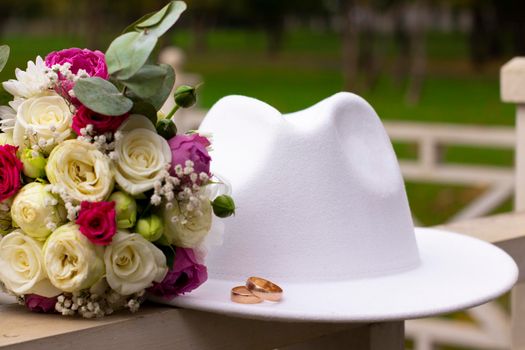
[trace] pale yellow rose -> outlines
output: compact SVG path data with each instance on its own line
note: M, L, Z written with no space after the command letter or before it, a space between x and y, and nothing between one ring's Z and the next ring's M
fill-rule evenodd
M85 201L95 202L105 200L110 194L114 185L114 181L109 158L97 149L94 145L84 141L75 139L65 141L57 146L50 155L46 167L46 174L51 184L61 186L72 199L78 202Z
M103 258L104 254L104 248L93 244L80 232L77 224L69 223L56 229L47 240L44 246L44 260L47 273L52 284L56 287L66 292L73 292L88 288L92 286L103 277L105 271Z
M161 180L164 176L166 170L166 166L171 162L172 157L170 148L166 140L157 133L154 126L146 117L138 115L132 115L125 121L119 129L122 135L116 142L115 149L116 160L115 161L115 177L116 181L124 190L133 195L140 194L153 188L155 183Z
M44 263L41 243L26 235L21 230L15 230L0 240L0 279L8 289L18 295L29 294L37 294L46 297L52 297L60 294L60 291L52 285L48 279Z
M106 249L104 257L106 268L106 278L108 283L112 289L123 295L128 295L139 292L151 286L155 282L161 282L167 274L168 270L167 264L165 256L161 250L140 235L135 233L128 233L124 231L119 231L113 238L112 242Z
M180 220L181 212L180 204L175 201L163 207L163 213L165 229L164 234L170 244L173 244L179 247L190 248L194 248L200 245L206 236L210 231L212 224L212 209L211 204L208 198L204 198L201 202L201 210L202 215L197 215L197 213L187 214L185 216L185 220ZM174 220L174 217L179 219Z
M13 140L14 144L22 148L30 148L34 145L38 145L39 150L48 155L53 148L61 142L71 137L72 114L68 105L62 97L55 93L50 93L43 96L30 98L24 101L18 108L13 134Z
M11 215L14 223L24 231L28 235L38 240L45 240L52 232L55 229L66 221L66 212L64 206L59 202L55 196L46 190L46 185L37 182L33 182L26 185L19 191L13 201L11 208Z

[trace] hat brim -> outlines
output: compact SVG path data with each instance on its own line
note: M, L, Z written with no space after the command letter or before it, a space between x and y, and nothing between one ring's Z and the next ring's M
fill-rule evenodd
M286 283L286 281L273 281L282 287L284 292L282 301L276 303L268 302L257 304L238 304L230 301L230 292L232 287L241 284L245 281L228 281L211 278L201 287L189 294L180 296L169 302L158 299L153 300L180 307L224 314L238 317L269 320L331 322L370 322L411 319L436 315L464 309L479 305L496 298L510 289L518 278L518 269L512 258L502 250L488 243L467 236L435 229L416 228L416 236L421 258L421 265L409 271L392 275L348 281L312 283ZM232 264L240 263L232 260Z

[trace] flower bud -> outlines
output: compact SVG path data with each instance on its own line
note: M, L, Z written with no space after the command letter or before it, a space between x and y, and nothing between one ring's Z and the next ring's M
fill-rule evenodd
M45 169L47 163L47 159L39 152L27 148L22 151L21 160L23 164L23 172L27 177L34 178L42 178L46 176Z
M234 201L231 196L225 195L221 195L217 197L216 197L212 204L213 209L214 213L217 217L224 218L228 217L234 214L235 214L235 205Z
M147 240L152 242L157 240L161 238L164 230L163 223L160 217L154 214L147 217L139 219L136 226L135 231L141 235Z
M176 90L174 94L175 103L179 106L183 108L188 108L192 106L196 103L197 96L196 95L196 88L191 86L185 85L180 85Z
M156 127L157 133L165 139L168 140L172 138L176 135L177 131L177 128L174 122L170 119L162 119L157 122Z
M115 192L109 197L108 201L114 201L115 203L117 226L120 229L130 228L134 226L136 222L137 216L137 203L133 197L123 192Z

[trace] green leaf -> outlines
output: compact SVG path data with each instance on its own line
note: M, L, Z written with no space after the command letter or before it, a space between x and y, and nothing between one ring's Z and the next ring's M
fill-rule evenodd
M160 249L164 254L166 258L167 262L167 265L169 269L170 270L174 269L173 268L176 252L175 254L175 249L170 245L166 245L156 244L156 247Z
M172 5L172 1L170 3L158 11L150 14L141 18L135 26L138 28L146 28L154 26L158 24L165 16L169 10Z
M122 80L121 83L123 84L133 91L138 97L143 98L148 98L152 96L158 92L162 86L165 77L168 71L163 67L155 65L146 64L134 75L130 78L126 80Z
M162 18L157 24L148 26L144 26L143 23L139 23L136 28L140 31L142 29L150 34L155 35L159 37L169 30L177 21L182 13L186 10L187 6L183 1L173 1L161 10L159 12L167 8L165 15ZM154 22L149 20L157 15L156 14L146 20L146 24Z
M163 12L163 14L161 18L154 24L151 25L153 25L158 24L165 14L168 8L171 4L169 4L159 11L149 13L143 16L142 17L126 27L122 33L126 33L132 31L139 31L137 28L138 25L141 24L144 26L143 22L149 21L152 22L155 20L148 20L152 17L156 15L161 12Z
M155 125L157 124L157 111L153 105L149 103L139 100L134 102L134 105L130 113L133 114L137 114L145 116Z
M166 64L162 64L161 67L166 70L166 74L164 78L163 83L161 87L156 94L145 100L150 103L158 110L162 107L167 99L171 94L171 92L175 83L175 73L172 67Z
M143 32L129 32L121 35L114 40L110 45L105 55L108 71L112 76L120 80L125 80L130 78L138 72L146 62L156 44L158 39L156 35L142 31Z
M120 116L130 111L133 106L133 102L122 94L111 82L98 77L92 77L78 80L74 88L74 92L79 101L88 108L97 113L110 116Z
M9 46L5 45L1 45L0 48L0 72L2 71L6 64L8 60L10 52L10 50Z

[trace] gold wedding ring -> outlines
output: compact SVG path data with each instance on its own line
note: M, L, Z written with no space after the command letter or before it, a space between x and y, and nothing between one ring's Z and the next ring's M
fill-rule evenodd
M282 288L272 282L262 278L258 277L249 277L246 283L247 290L257 297L264 300L275 302L281 300L283 293Z
M238 286L231 289L231 300L234 302L244 304L255 304L259 303L263 301L262 299L258 297L248 290L246 286Z

